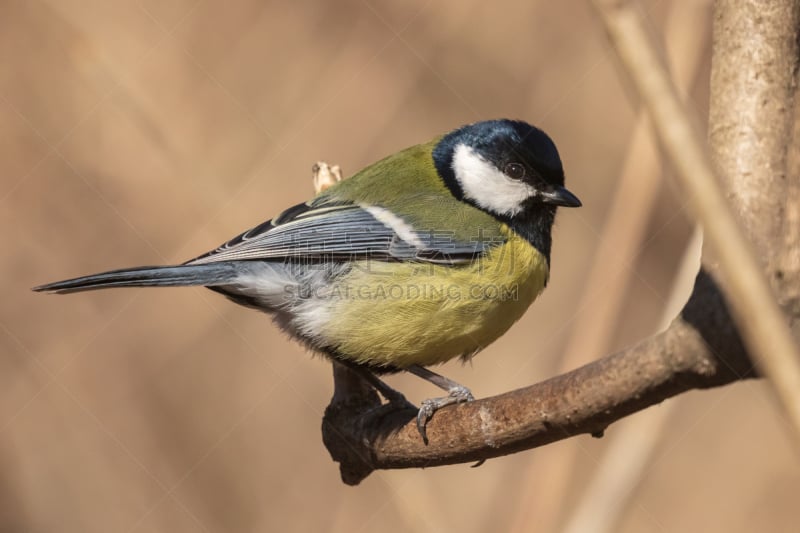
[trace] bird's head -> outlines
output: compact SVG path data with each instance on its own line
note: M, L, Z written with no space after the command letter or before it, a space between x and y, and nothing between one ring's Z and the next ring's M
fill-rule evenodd
M554 143L543 131L524 122L504 119L479 122L462 127L447 134L438 142L433 151L433 159L438 172L454 196L505 221L511 221L517 218L528 218L537 213L554 213L556 206L571 207L581 207L581 201L564 187L564 173L559 155Z

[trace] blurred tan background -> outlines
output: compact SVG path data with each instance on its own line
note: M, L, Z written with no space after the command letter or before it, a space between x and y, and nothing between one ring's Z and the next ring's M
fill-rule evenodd
M612 531L796 532L800 470L763 382L750 382L676 398L611 427L603 440L579 437L470 468L466 465L424 470L376 472L358 487L344 486L320 439L320 421L332 391L331 367L280 334L266 316L238 307L203 289L118 290L59 297L31 293L29 287L48 281L124 266L181 262L311 196L310 166L319 158L340 164L347 175L389 153L474 120L501 117L524 118L549 132L560 148L569 187L585 202L582 209L562 212L556 224L551 285L516 327L467 366L450 363L440 370L484 397L524 386L650 335L663 323L666 305L686 297L687 276L675 280L693 227L679 190L647 166L630 175L654 184L651 208L636 216L637 195L611 210L637 121L638 106L585 2L532 1L308 1L3 0L0 4L0 235L6 252L0 266L4 286L0 321L0 531L116 532L253 531L402 532L563 531L575 518L592 483L622 483L612 502L590 513L590 523L610 521ZM695 25L676 25L675 42L697 42L680 52L696 60L690 100L705 121L709 52L708 0L688 2L651 1L641 4L654 30L660 32L679 8ZM622 214L623 227L642 228L641 237L628 237L633 256L600 264L602 283L587 287L601 240L621 248L615 232L603 232L612 211ZM396 376L388 380L416 402L438 392L414 377ZM627 460L603 473L604 454L612 445ZM603 318L611 321L599 334L586 331ZM619 318L604 305L619 295Z

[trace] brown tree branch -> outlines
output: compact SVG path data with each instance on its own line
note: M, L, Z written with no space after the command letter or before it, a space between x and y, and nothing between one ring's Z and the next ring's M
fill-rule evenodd
M429 445L424 445L415 428L413 410L381 406L377 396L344 368L336 366L336 394L323 419L323 438L334 459L340 463L344 482L355 485L374 469L420 467L477 461L520 451L584 433L598 436L614 421L685 391L718 386L756 376L753 366L739 335L740 330L775 384L787 412L795 416L800 430L800 405L795 404L800 385L795 388L796 347L759 268L722 198L702 147L638 17L623 3L597 6L614 43L652 115L667 152L676 167L720 260L719 267L711 261L699 274L691 297L681 314L666 331L634 347L530 387L439 411L428 424ZM791 107L784 86L784 77L772 71L782 64L769 56L758 68L771 71L767 78L777 88L772 97L784 98L783 108ZM736 305L738 330L715 279L723 271L729 298ZM759 120L765 122L789 120L779 106L762 108ZM788 32L791 36L777 41L796 43L796 24L778 24L760 31ZM716 43L713 61L731 61L733 56ZM759 50L764 53L790 53L796 62L797 50L772 46ZM748 205L733 204L740 214L760 202L757 194ZM781 253L779 235L771 234L777 254ZM790 314L795 324L800 323L800 314L795 307ZM771 145L764 149L786 150L785 146ZM780 218L784 211L768 212ZM730 2L721 2L718 10ZM747 310L757 309L755 316Z
M745 237L714 173L708 152L692 125L666 69L656 53L635 9L627 2L610 2L595 0L595 4L621 60L625 65L654 121L657 133L709 241L719 263L710 268L719 272L741 333L758 365L769 379L800 444L800 352L751 245ZM796 47L786 48L796 41L796 24L786 24L784 17L797 21L797 2L786 2L783 9L773 9L785 2L774 1L771 9L763 9L752 2L724 0L715 7L717 30L724 29L724 37L716 34L713 58L723 60L740 59L741 53L722 57L719 52L728 53L725 43L743 36L752 47L747 52L757 57L751 62L764 79L756 84L762 100L766 93L763 87L772 88L771 97L782 97L782 103L773 109L768 108L760 101L725 101L732 106L742 105L750 113L737 113L747 117L752 114L754 122L763 120L767 112L776 117L783 140L768 146L750 139L731 143L734 151L740 145L754 155L750 164L734 166L730 172L739 178L728 178L730 196L739 200L739 217L748 223L751 235L760 239L762 251L770 247L764 241L778 241L775 229L782 226L782 210L775 207L784 202L786 149L791 114L786 109L791 94L792 70L772 72L779 62L774 56L777 52L796 58ZM751 15L757 16L758 24L743 24L741 20ZM738 127L739 116L731 119L734 125L724 122L723 127ZM770 148L778 155L760 156L761 152ZM759 61L757 52L771 58L767 62ZM718 23L720 19L740 21L726 25ZM714 72L726 70L712 62ZM713 124L712 137L720 125ZM735 152L737 161L745 154ZM731 10L739 14L726 16ZM738 71L749 70L738 65Z

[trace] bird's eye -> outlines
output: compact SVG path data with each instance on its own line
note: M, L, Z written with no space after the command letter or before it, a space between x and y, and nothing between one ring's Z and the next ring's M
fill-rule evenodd
M525 168L522 164L516 163L509 163L505 166L504 173L512 179L522 179L525 175Z

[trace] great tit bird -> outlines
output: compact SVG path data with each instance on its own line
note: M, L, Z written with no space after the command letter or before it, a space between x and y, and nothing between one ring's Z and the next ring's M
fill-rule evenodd
M311 349L355 370L391 401L406 400L375 376L406 370L448 391L448 396L423 401L416 422L425 440L425 425L436 410L447 405L474 399L468 389L426 368L459 357L466 361L511 328L546 285L550 269L551 233L557 206L580 207L581 201L564 187L564 173L556 146L546 133L524 122L502 119L474 123L380 160L302 204L293 207L204 254L181 265L138 267L106 272L38 286L35 291L65 293L113 287L166 286L205 286L238 303L270 313L277 325Z

